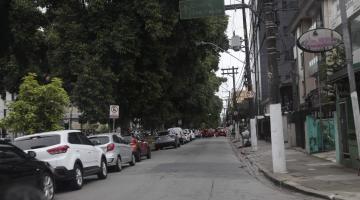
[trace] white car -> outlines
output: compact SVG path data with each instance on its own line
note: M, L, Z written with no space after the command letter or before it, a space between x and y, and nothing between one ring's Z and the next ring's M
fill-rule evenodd
M88 138L78 130L66 130L62 131L57 131L41 133L20 137L15 139L14 144L26 152L33 151L36 153L36 159L47 162L55 169L55 179L62 181L66 181L70 183L73 189L80 189L83 185L83 177L96 174L100 180L107 178L107 164L104 152L98 147L94 146Z
M135 156L132 152L132 148L131 147L123 138L112 133L107 133L109 134L102 134L91 136L89 138L91 142L102 149L105 153L107 161L107 165L108 167L112 167L117 171L121 171L122 169L122 165L125 164L129 163L131 166L135 165Z
M196 139L195 132L192 130L190 130L190 136L191 140L195 140Z
M172 127L174 128L170 128L167 130L171 133L169 134L176 134L179 139L180 143L181 144L185 144L186 140L184 132L182 128L178 127Z

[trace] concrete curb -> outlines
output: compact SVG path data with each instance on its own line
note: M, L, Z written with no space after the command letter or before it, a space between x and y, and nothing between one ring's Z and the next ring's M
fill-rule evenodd
M247 156L245 155L241 155L241 153L236 152L241 161L245 159L248 160L251 165L255 166L258 170L260 172L268 179L278 186L304 194L320 198L332 200L347 200L347 199L343 197L336 194L321 191L303 186L301 184L291 181L285 179L283 180L282 181L281 177L278 177L260 164L255 161ZM229 143L233 146L233 150L236 151L237 150L236 146L231 143Z

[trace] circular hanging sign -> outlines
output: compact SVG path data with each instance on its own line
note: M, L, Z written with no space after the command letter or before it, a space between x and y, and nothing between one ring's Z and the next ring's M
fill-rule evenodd
M299 37L297 41L297 46L304 51L313 53L317 53L329 51L336 47L342 43L342 37L339 33L334 30L329 29L325 28L319 28L317 29L309 30Z

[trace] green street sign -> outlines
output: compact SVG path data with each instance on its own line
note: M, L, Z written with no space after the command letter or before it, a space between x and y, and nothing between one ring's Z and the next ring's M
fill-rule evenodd
M225 14L224 1L224 0L179 0L180 19L191 19L205 17L210 16L223 15Z

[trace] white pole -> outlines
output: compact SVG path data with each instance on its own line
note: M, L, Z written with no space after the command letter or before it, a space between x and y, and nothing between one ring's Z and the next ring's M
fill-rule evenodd
M273 172L276 173L286 173L287 171L286 166L285 153L285 149L283 131L281 108L281 104L271 104L270 107L270 114L271 136L272 150Z
M342 28L343 32L343 40L345 48L346 58L347 69L349 82L350 92L354 121L356 137L357 142L357 146L360 147L360 125L359 121L360 115L358 97L358 95L356 87L356 81L353 68L353 57L351 45L351 41L348 24L348 17L347 17L345 1L341 0L339 0L339 7L341 15ZM358 151L358 158L360 158L360 151Z
M256 118L252 119L250 119L251 135L251 143L252 149L253 151L257 151L257 139L256 124Z

